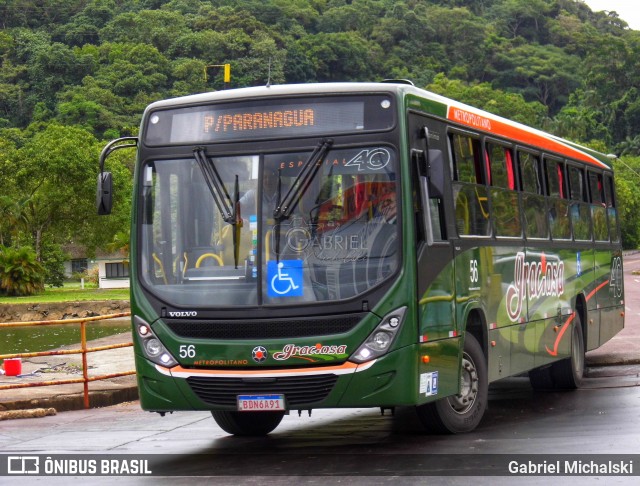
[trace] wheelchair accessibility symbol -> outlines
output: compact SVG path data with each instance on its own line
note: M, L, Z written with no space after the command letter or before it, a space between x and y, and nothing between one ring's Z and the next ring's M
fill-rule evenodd
M291 297L303 295L303 262L300 260L282 260L279 262L269 261L267 269L268 289L267 293L269 297Z

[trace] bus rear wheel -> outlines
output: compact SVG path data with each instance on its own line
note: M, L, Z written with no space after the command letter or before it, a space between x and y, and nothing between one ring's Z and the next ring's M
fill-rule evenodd
M542 368L533 369L528 373L533 390L568 390L580 388L583 380L585 365L585 345L584 341L580 315L576 312L571 337L571 356Z
M274 430L281 422L284 416L284 412L245 412L223 411L211 411L212 415L217 424L226 432L233 435L242 436L263 436L268 434Z
M580 315L576 312L571 338L571 356L553 364L550 369L555 389L576 389L580 387L583 380L585 364L585 348L581 323Z
M484 354L480 345L474 336L468 333L465 337L461 370L461 385L459 394L416 407L418 417L428 431L434 433L445 433L452 434L469 432L475 429L480 422L487 407L488 393L488 385L487 368Z

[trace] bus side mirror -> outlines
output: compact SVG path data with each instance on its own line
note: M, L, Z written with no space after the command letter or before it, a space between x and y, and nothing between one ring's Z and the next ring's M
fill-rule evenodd
M111 214L112 208L112 189L113 185L111 172L101 172L98 176L97 182L96 205L98 215L107 215Z

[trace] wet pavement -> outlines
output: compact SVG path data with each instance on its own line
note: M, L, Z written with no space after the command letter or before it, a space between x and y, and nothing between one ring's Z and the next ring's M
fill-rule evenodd
M602 367L640 364L640 275L633 274L640 271L640 253L625 256L625 328L601 347L586 354L587 376ZM34 409L46 410L48 414L84 408L83 383L32 387L7 390L0 390L0 419L36 416ZM80 354L26 358L22 358L22 373L18 376L0 375L0 385L45 382L82 378L82 358ZM136 377L132 375L89 382L90 407L102 407L137 399ZM133 347L125 347L88 354L87 360L89 377L134 371ZM131 333L124 333L88 342L88 346L92 347L131 342ZM65 347L79 349L79 344ZM10 412L23 409L20 414Z

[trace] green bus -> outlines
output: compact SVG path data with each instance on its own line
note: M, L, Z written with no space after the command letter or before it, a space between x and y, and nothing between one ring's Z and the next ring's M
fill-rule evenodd
M287 412L325 408L414 406L426 429L442 434L473 431L486 409L490 382L527 372L535 389L571 389L581 386L586 351L599 347L624 327L624 304L620 234L610 157L581 146L415 87L409 82L386 82L267 86L208 93L154 102L144 111L139 137L118 139L107 145L101 154L97 201L99 214L111 212L113 178L103 167L109 154L122 147L136 147L130 266L132 323L141 408L162 414L179 410L209 410L223 431L238 435L265 435L275 429Z

